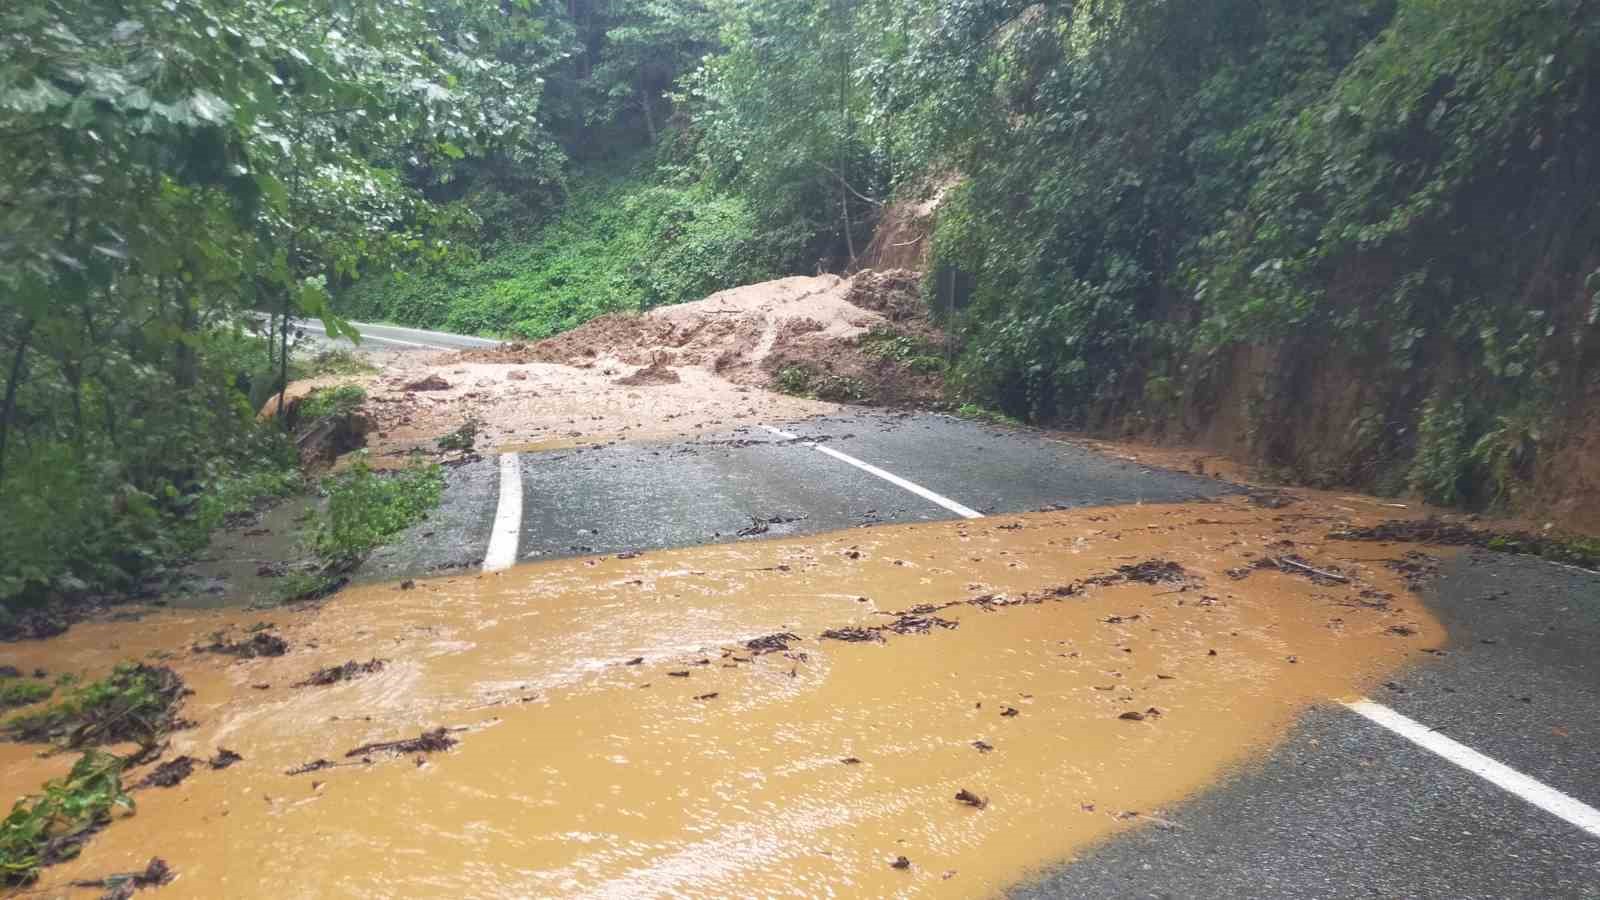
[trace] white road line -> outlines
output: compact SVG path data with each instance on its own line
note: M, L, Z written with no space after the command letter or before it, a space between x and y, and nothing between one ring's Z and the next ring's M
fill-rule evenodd
M352 321L351 324L359 328L380 328L391 331L401 332L428 337L437 336L446 336L452 339L471 343L475 346L498 346L501 342L497 340L468 335L462 335L430 331L423 329L387 324L364 323Z
M1600 811L1574 798L1521 773L1391 709L1368 699L1364 698L1344 705L1354 712L1461 767L1512 794L1600 839Z
M493 572L506 569L515 564L519 545L522 510L522 488L518 453L505 453L500 456L500 488L498 505L491 535L482 567L484 572Z
M982 518L982 514L957 502L884 470L827 446L807 441L805 445L891 483L963 517L971 519ZM780 437L791 440L799 440L798 436L772 426L762 425L764 429Z
M362 334L363 341L369 340L381 343L388 343L419 348L437 350L448 350L453 348L443 346L409 341L372 334ZM310 330L325 337L329 336L324 328L300 321L296 326Z

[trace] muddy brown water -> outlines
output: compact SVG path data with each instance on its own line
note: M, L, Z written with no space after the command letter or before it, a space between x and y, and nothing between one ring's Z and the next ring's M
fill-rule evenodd
M313 612L171 611L134 623L83 623L57 639L4 648L11 665L100 674L117 661L166 654L195 690L183 712L199 726L173 735L169 754L207 758L224 746L244 759L222 772L200 767L178 787L137 791L138 809L91 840L79 860L45 871L43 895L89 895L61 887L72 879L138 869L158 854L179 874L162 897L465 896L983 896L1126 828L1160 826L1162 811L1266 751L1307 705L1355 696L1446 634L1382 562L1407 547L1320 542L1328 522L1229 502L1117 508L866 529L802 538L527 565L503 573L349 589ZM1180 563L1193 583L1091 585L1079 595L994 609L961 603L936 614L959 625L862 644L817 639L824 629L885 625L887 612L987 595L1012 600L1152 558ZM366 744L410 737L437 726L460 728L454 748L425 756L375 754L369 764L289 776L286 770ZM241 630L268 620L293 648L284 657L237 661L182 651L220 629ZM37 747L0 743L0 783L15 797L70 767L70 756L39 757ZM1225 572L1286 547L1316 565L1341 569L1353 583L1325 585L1270 569L1236 580ZM318 668L377 657L390 660L379 672L328 687L291 688ZM743 642L780 631L799 635L788 652L750 653ZM989 801L982 809L954 799L963 789ZM1360 590L1394 594L1382 608Z

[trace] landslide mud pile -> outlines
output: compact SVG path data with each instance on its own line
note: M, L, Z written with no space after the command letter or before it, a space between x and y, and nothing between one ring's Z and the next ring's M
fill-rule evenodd
M699 367L739 384L813 394L827 400L893 404L934 404L944 397L939 362L945 354L944 337L930 322L918 293L920 276L911 270L864 271L847 280L833 275L789 277L723 291L696 302L658 308L643 314L611 314L594 320L577 329L537 343L465 352L458 357L463 362L502 363L551 363L604 370L642 367L641 372L658 373L669 367Z

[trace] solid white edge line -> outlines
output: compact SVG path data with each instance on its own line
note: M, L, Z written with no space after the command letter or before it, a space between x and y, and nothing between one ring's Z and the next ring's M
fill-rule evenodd
M471 342L476 346L486 347L499 345L501 341L469 335L454 334L382 323L364 323L351 320L350 323L358 328L379 328L416 335L432 337L446 337L456 340Z
M968 519L982 518L983 514L941 495L891 473L832 448L812 442L806 442L807 446L884 480ZM798 436L771 426L763 425L764 429L784 439L797 440Z
M371 334L362 334L363 341L370 341L395 344L412 347L437 350L448 350L453 348L435 345L408 341ZM321 327L302 322L297 324L297 327L309 329L325 337L329 337L327 331Z
M1550 787L1385 706L1366 698L1343 704L1350 710L1423 748L1428 750L1506 791L1600 839L1600 811L1560 791Z
M515 563L519 544L522 512L522 488L518 453L503 453L500 458L500 487L497 511L482 568L484 572L495 572L509 568Z

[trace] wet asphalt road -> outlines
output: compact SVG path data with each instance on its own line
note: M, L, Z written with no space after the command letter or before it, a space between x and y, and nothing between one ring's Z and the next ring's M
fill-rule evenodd
M1342 707L1331 705L1309 711L1281 746L1205 794L1159 814L1160 822L1135 829L1015 888L1013 897L1469 898L1600 897L1600 840ZM936 415L860 412L780 426L799 440L755 428L664 444L626 444L521 455L523 512L517 558L526 561L822 532L875 524L953 519L957 513L814 449L813 440L989 515L1070 506L1202 500L1235 489L1221 482L1115 460L1040 436ZM1477 552L1446 563L1429 589L1429 604L1450 630L1451 645L1425 652L1374 699L1586 804L1600 807L1600 576L1535 560ZM477 566L487 542L498 492L497 466L492 458L453 469L442 511L367 564L364 578L396 578L448 567Z
M1046 508L1142 502L1179 502L1215 497L1234 488L1223 483L1122 462L1023 432L995 429L962 419L928 414L900 415L865 412L782 426L803 440L788 439L755 427L676 444L629 444L522 456L524 499L519 561L686 546L738 539L743 531L761 530L760 537L826 532L865 525L954 519L952 511L807 446L814 440L987 514L1025 512Z
M1600 898L1600 840L1340 707L1314 709L1269 757L1187 804L1160 813L1167 823L1130 832L1012 892L1014 898L1400 898ZM1479 552L1448 562L1425 594L1452 637L1442 656L1425 654L1375 699L1585 803L1600 806L1600 576L1535 560Z
M498 346L500 342L492 339L423 330L392 325L351 321L362 337L360 346L365 349L408 351L424 351L457 350ZM355 348L356 344L343 337L329 337L319 320L301 319L295 322L296 326L305 332L308 339L318 344L347 349Z

